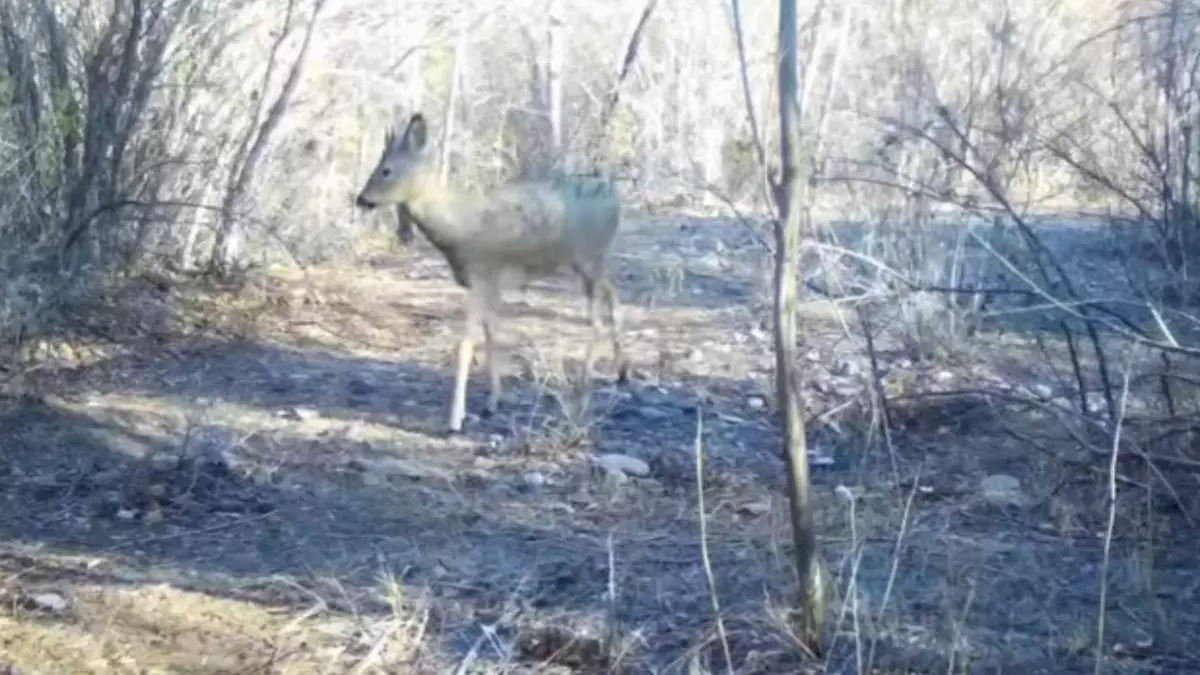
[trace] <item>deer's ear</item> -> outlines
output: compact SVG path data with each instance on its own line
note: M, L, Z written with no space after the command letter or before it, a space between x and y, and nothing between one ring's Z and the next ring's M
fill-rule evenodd
M407 150L408 136L408 124L404 122L397 122L388 132L387 153L394 153L403 152Z
M427 125L424 116L420 113L414 113L410 119L402 137L403 141L403 146L408 150L415 153L423 150L427 141Z

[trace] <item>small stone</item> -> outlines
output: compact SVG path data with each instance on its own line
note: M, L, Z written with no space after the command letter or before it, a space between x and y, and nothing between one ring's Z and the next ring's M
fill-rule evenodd
M1040 399L1048 399L1052 397L1053 393L1053 387L1043 383L1038 383L1032 387L1034 392Z
M528 472L522 476L523 483L530 487L540 487L546 485L548 481L547 477L543 474L539 472Z
M740 506L737 511L743 515L754 517L760 516L770 512L771 506L769 502L751 502Z
M116 517L121 520L130 521L136 519L137 513L134 509L122 508L117 510Z
M758 396L752 396L747 399L747 403L748 407L752 410L762 410L765 406L765 401L762 397Z
M1020 481L1011 475L1001 474L993 474L983 478L980 482L980 490L983 498L992 503L1020 506L1026 503L1027 499L1022 490Z
M937 382L941 383L945 383L950 381L954 379L954 375L951 371L943 370L938 372L937 372L934 378Z
M596 464L607 471L613 471L628 475L639 476L647 476L650 472L650 466L645 462L637 458L620 454L610 453L595 457Z
M69 603L67 599L61 595L53 592L35 594L30 598L33 603L38 609L55 613L61 613L65 611L69 608Z

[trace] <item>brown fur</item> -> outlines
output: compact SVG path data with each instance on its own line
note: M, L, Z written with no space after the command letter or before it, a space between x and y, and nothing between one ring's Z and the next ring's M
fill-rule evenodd
M620 222L620 197L614 184L599 178L577 177L502 185L484 194L472 194L442 185L425 152L427 133L424 117L417 112L399 134L389 132L380 161L356 200L361 208L400 204L411 216L411 221L446 258L457 284L466 290L466 329L459 347L455 386L449 421L450 431L460 431L465 414L465 390L476 342L483 339L491 388L487 411L494 412L501 390L493 333L503 285L568 269L581 278L593 335L586 348L585 375L590 377L594 359L594 344L601 331L598 301L604 301L615 365L622 381L627 373L619 342L616 291L605 272L606 255Z

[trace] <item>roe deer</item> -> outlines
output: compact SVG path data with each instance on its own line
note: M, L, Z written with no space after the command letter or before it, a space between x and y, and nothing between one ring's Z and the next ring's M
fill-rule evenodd
M404 128L388 132L381 158L355 201L363 209L396 204L406 209L417 229L445 257L457 285L465 289L466 326L458 347L456 376L449 418L449 431L460 432L466 412L466 388L475 348L482 334L490 386L486 412L494 413L502 390L493 337L504 282L524 283L530 277L549 276L567 267L581 278L592 334L586 348L584 377L590 377L594 361L594 344L602 333L597 301L603 300L619 382L627 379L627 366L620 347L616 289L606 275L606 254L620 222L620 199L614 183L597 178L573 178L506 184L479 195L443 186L426 150L427 126L423 114L415 113Z

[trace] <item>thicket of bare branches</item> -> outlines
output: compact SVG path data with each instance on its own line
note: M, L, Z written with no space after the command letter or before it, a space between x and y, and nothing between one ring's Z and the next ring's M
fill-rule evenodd
M1110 433L1120 424L1120 374L1159 383L1161 413L1181 415L1179 391L1195 352L1195 286L1190 268L1196 256L1195 138L1200 4L1168 0L1074 5L1070 3L919 3L894 12L879 32L854 17L830 11L819 20L823 31L865 38L830 40L830 59L859 62L853 46L883 40L878 67L846 68L842 77L830 80L831 96L810 98L808 108L820 111L832 100L828 118L809 117L812 128L867 125L878 133L818 135L840 141L821 145L825 197L842 218L865 224L868 235L857 246L874 264L855 289L874 299L903 297L901 339L916 358L958 350L983 319L1022 314L1064 352L1042 345L1053 387L1085 419L1098 414ZM1108 224L1065 248L1046 239L1079 222ZM852 100L869 89L867 79L880 84L876 97ZM1114 269L1097 268L1096 257L1118 266ZM865 139L865 146L847 147L846 139ZM815 46L809 53L820 64L823 52Z
M526 1L485 6L463 2L362 3L355 0L119 0L114 3L5 0L0 6L3 41L0 189L0 312L5 346L36 329L43 315L76 292L147 266L200 267L328 258L348 252L381 222L366 221L350 203L388 125L419 108L433 119L449 177L476 185L600 160L633 183L626 192L642 205L697 204L760 213L770 208L758 158L778 156L774 111L776 5L709 0L657 9L608 130L596 128L644 2ZM1198 8L1194 0L924 2L804 3L800 18L802 135L815 164L817 217L857 222L868 236L845 244L861 257L827 257L825 267L854 269L822 281L832 294L903 295L901 337L919 356L951 348L979 324L988 288L1026 304L1060 304L1051 318L1076 356L1090 350L1094 373L1075 363L1075 381L1098 381L1110 418L1115 404L1105 350L1138 341L1165 354L1187 352L1187 323L1170 308L1188 300L1196 240L1195 137ZM1029 226L1037 215L1075 207L1100 215L1155 263L1130 267L1119 296L1100 304L1079 271L1047 252ZM737 5L745 50L742 64L733 27ZM1126 340L1103 346L1100 333Z
M251 163L241 139L255 140L268 125L256 119L254 82L265 79L259 41L271 29L261 21L273 16L262 7L202 0L123 0L113 3L35 1L0 3L3 50L0 73L5 103L0 118L0 133L5 139L0 175L3 210L0 240L0 340L6 353L44 328L48 319L74 314L109 285L152 265L192 265L200 257L198 246L220 221L222 200L246 188L223 178L240 176ZM287 6L288 21L275 32L294 32L293 4ZM271 50L272 63L282 58Z

